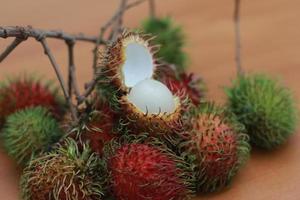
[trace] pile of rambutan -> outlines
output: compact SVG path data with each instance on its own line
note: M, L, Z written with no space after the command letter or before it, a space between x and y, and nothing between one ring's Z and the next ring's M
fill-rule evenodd
M76 123L67 117L63 117L66 107L60 99L58 92L49 85L27 78L20 78L3 85L0 89L0 115L2 143L9 155L16 160L22 170L20 189L23 200L95 200L105 199L128 200L186 200L203 193L219 191L229 186L250 155L251 144L269 149L279 146L294 132L296 124L296 110L290 92L276 82L264 76L239 76L232 87L227 89L228 102L224 107L205 100L203 80L185 70L184 54L181 48L184 40L180 28L173 26L170 19L150 18L144 25L144 32L125 31L100 53L99 64L96 70L97 84L93 92L79 110L79 119ZM159 35L156 39L150 33Z

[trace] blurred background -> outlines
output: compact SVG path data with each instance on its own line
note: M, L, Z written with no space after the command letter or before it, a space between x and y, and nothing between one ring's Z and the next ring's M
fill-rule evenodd
M223 88L229 85L236 74L234 55L235 51L233 19L233 0L214 1L208 0L156 0L156 11L158 16L171 16L176 22L182 26L187 39L186 51L189 56L189 70L201 76L206 81L208 98L223 104L225 99ZM296 0L270 0L266 1L256 0L243 0L241 12L242 58L242 64L247 72L264 72L280 78L285 85L292 89L298 103L300 98L300 85L299 81L300 69L300 36L299 16L300 2ZM300 181L300 162L298 158L300 151L300 136L296 133L284 147L271 153L254 151L250 161L237 177L230 189L217 194L206 196L198 199L254 199L258 200L273 199L300 199L299 185ZM77 0L69 1L47 0L40 1L30 0L22 1L12 0L8 1L0 0L0 26L13 25L31 25L36 28L64 30L69 33L77 33L82 32L88 35L97 35L101 25L111 17L119 5L119 0L90 0L85 2ZM33 73L55 80L55 75L47 57L43 53L41 45L32 39L22 44L0 64L0 78L3 79L8 76L25 72L28 74ZM15 165L1 152L0 157L0 199L11 200L18 200L17 186L18 182ZM81 86L92 78L92 44L77 43L75 51L77 74ZM144 3L126 13L124 21L126 26L130 28L136 28L148 14L148 4ZM67 50L63 41L48 40L54 55L66 74L67 70ZM4 49L12 40L0 38L0 50Z

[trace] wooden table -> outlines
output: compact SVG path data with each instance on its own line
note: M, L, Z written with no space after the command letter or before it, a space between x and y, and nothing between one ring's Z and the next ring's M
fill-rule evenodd
M233 0L218 1L204 0L165 0L159 1L157 11L159 16L171 15L184 27L187 38L186 50L190 57L190 70L202 76L207 84L208 91L207 95L209 99L222 103L226 101L222 86L228 86L236 73L234 62L234 41L232 17ZM280 78L283 83L292 89L295 95L296 99L300 100L300 86L299 82L300 68L300 27L299 16L300 2L296 0L271 0L267 1L255 0L244 0L242 6L242 21L243 65L247 72L265 72ZM231 188L216 194L202 196L195 199L250 200L300 200L300 134L295 134L288 142L279 149L269 152L254 150L250 160L234 180ZM99 29L99 25L111 16L119 1L90 0L88 4L83 5L82 1L53 1L49 0L39 1L30 0L24 1L13 0L9 1L0 0L0 25L32 25L39 28L52 29L63 29L68 32L84 32L95 36ZM40 45L32 40L20 45L16 51L0 64L0 75L1 79L10 74L17 74L21 72L36 72L48 78L55 78L54 74L48 60L42 53ZM18 200L18 178L16 167L1 150L0 155L0 200ZM81 84L91 78L91 52L92 46L88 44L77 44L76 53L76 63ZM147 10L145 5L131 11L126 15L125 22L128 27L134 27L146 16ZM49 41L59 63L63 66L67 64L66 50L63 42ZM0 38L0 50L10 42ZM63 73L66 74L66 67Z

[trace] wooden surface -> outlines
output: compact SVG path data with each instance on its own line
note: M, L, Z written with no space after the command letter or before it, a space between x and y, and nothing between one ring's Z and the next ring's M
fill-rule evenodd
M300 2L296 0L270 0L266 1L258 0L242 0L242 24L243 64L247 72L265 72L282 78L282 82L293 90L296 98L300 99L300 86L299 82L300 68L300 11ZM225 101L223 87L230 84L236 73L234 66L234 41L232 17L233 0L214 1L210 0L161 0L158 4L158 12L160 16L171 15L184 27L187 38L186 50L190 56L190 69L203 77L207 84L208 98L221 103ZM252 151L251 159L235 179L231 188L216 194L199 197L196 199L219 200L254 200L296 200L300 199L300 134L295 134L286 145L273 152L263 152L256 150ZM118 4L118 0L89 0L87 5L78 0L68 1L58 1L48 0L40 1L30 0L24 1L12 0L8 1L0 0L0 25L32 25L39 28L52 29L63 29L69 32L82 32L94 35L98 33L99 25L111 16ZM54 78L54 73L39 44L32 40L20 45L16 51L0 64L0 76L2 80L5 76L24 72L30 73L34 72L47 78ZM15 165L0 151L0 200L18 200L17 188L18 178ZM81 84L91 78L92 45L87 44L79 44L75 51L79 78ZM131 10L126 16L125 22L128 27L135 27L147 13L147 5ZM50 44L59 63L64 66L67 64L66 48L62 42L51 41ZM0 39L0 49L4 48L10 40Z

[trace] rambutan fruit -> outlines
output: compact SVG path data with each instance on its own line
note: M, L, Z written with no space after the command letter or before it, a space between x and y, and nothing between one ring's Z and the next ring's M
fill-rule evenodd
M153 39L153 43L161 45L161 47L157 54L157 56L162 58L165 61L169 63L175 64L177 71L184 72L187 64L187 56L184 52L183 49L185 42L184 35L181 27L176 25L170 17L158 18L151 17L146 20L142 23L141 29L146 33L151 34L157 36Z
M156 49L150 43L151 40L145 36L137 33L126 32L107 48L101 61L102 67L99 67L98 80L98 92L100 97L104 97L111 107L122 114L122 127L124 124L128 125L129 129L136 133L138 132L161 133L171 132L175 129L181 128L180 123L180 115L182 111L183 101L175 95L173 95L165 85L158 81L154 80L156 71L158 66L154 56Z
M41 106L45 107L51 111L55 117L60 117L64 109L63 108L63 104L61 99L58 94L58 90L51 88L51 84L47 84L43 85L41 82L27 77L22 77L24 78L19 78L14 80L10 80L9 82L2 85L0 89L0 121L3 125L6 117L10 114L14 113L14 112L28 107Z
M106 99L114 109L118 107L118 101L122 95L127 94L131 88L139 82L146 79L152 78L154 74L157 65L154 56L157 50L157 46L150 45L151 39L148 35L143 35L138 33L130 32L124 32L116 41L109 45L105 51L100 59L100 65L98 68L98 86L97 90L100 94L99 96L107 97Z
M171 91L173 95L175 95L179 96L184 99L182 99L183 102L187 96L190 99L191 103L197 106L199 105L202 100L203 102L205 90L204 83L201 78L197 77L193 73L181 72L176 71L176 69L174 65L166 64L162 64L164 65L159 65L156 70L155 79L158 80L166 85Z
M84 144L83 148L79 148L74 140L70 139L67 139L64 144L56 146L53 150L30 161L29 165L25 168L21 178L22 200L80 200L103 199L106 187L107 174L105 170L105 164L93 153L91 151L88 145Z
M117 144L112 152L111 150L111 156L107 158L107 165L111 175L110 179L112 192L116 199L123 200L145 200L149 199L154 200L168 200L172 199L177 200L190 199L192 193L191 190L193 187L193 175L192 171L188 169L188 164L183 159L179 158L172 152L165 147L152 144L150 142L148 137L148 142L140 143L140 141L137 143L134 142L126 144Z
M249 158L250 146L248 142L248 136L244 132L244 127L237 121L232 113L221 108L217 107L209 103L207 103L192 111L191 128L189 133L185 138L185 140L179 148L183 156L194 166L197 182L197 192L210 192L220 190L229 184L242 165Z
M184 92L184 93L191 101L194 105L198 106L204 96L204 89L202 80L199 78L195 78L195 75L192 73L189 74L185 73L181 73L178 78L176 78L166 77L163 81L173 94L176 94Z
M100 156L102 156L103 150L104 145L113 139L118 137L119 135L120 134L116 133L115 126L115 122L117 121L115 117L115 113L109 109L108 105L106 108L102 108L101 110L95 110L88 114L87 117L83 117L78 125L72 129L71 133L75 133L75 138L80 141L87 142L90 146L93 152L97 153Z
M47 109L42 107L34 107L28 108L18 111L8 116L2 132L3 143L5 148L9 155L13 157L17 162L19 164L23 166L28 163L31 158L34 157L41 152L46 151L56 142L63 136L62 132L57 121Z
M250 75L246 76L240 76L233 84L233 86L227 89L228 103L229 108L237 115L238 119L246 128L252 144L265 149L272 149L286 142L289 136L295 132L297 121L297 109L291 94L290 90L281 85L278 81L272 79L265 75Z
M145 80L140 82L132 88L128 95L122 97L121 101L122 107L124 111L123 115L129 126L135 133L146 132L156 135L162 134L169 133L182 128L180 121L181 114L182 110L182 103L178 97L174 96L171 92L165 85L158 81L150 79Z

